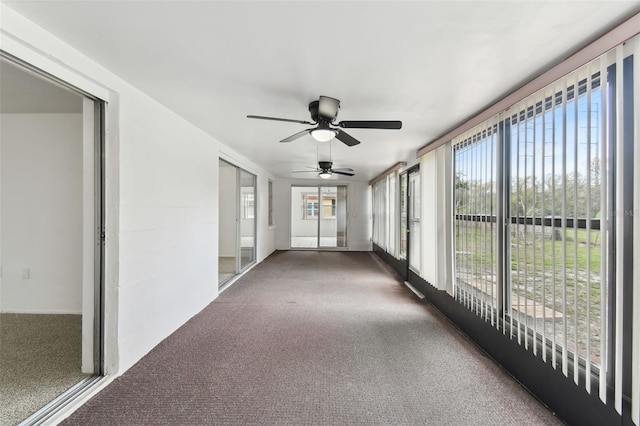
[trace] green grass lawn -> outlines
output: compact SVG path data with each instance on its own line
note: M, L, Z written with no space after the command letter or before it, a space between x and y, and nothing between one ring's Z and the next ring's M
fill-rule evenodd
M568 322L567 333L571 336L577 335L577 347L584 347L587 339L587 312L592 336L600 326L601 298L601 286L600 273L602 244L600 230L567 229L563 242L561 229L556 233L554 242L550 227L546 227L543 236L541 227L520 226L518 236L513 226L510 237L510 255L511 275L509 289L514 298L522 298L561 313ZM489 292L497 270L497 245L496 224L457 221L455 230L456 276L476 287L471 291ZM599 336L591 338L592 355L597 356L599 348ZM562 331L557 335L562 337Z

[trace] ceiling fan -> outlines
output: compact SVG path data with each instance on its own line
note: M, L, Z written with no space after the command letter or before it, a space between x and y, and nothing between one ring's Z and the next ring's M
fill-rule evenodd
M402 128L402 121L342 121L335 123L340 105L340 100L325 96L320 96L319 100L311 102L308 107L313 122L307 121L252 115L248 115L247 118L289 122L311 125L316 127L303 130L280 141L282 143L291 142L310 133L318 142L327 142L334 138L334 137L350 147L361 143L356 139L341 129L398 129Z
M349 176L354 176L353 169L349 168L332 168L333 163L330 161L319 161L317 168L312 170L294 171L291 173L318 173L318 177L325 179L329 178L334 174L344 175Z

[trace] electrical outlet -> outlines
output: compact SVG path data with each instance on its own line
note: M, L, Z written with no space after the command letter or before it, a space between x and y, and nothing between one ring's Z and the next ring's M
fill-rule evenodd
M23 268L22 274L22 278L25 279L29 279L30 277L30 268Z

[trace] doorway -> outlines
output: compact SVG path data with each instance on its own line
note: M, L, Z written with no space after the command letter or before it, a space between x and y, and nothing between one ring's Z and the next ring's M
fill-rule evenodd
M44 420L103 374L103 321L104 203L103 199L104 165L104 102L43 72L0 50L0 237L0 379L0 424L34 423Z
M223 289L232 278L246 269L256 261L256 176L251 173L224 160L219 159L219 238L218 279L219 289Z
M290 247L297 249L314 249L347 248L347 185L336 185L334 186L291 186L291 222Z

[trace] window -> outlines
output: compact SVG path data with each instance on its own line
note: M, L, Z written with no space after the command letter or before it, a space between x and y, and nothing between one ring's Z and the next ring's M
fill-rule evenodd
M373 243L393 256L397 258L399 250L400 236L397 229L400 221L399 208L402 201L399 189L400 183L399 170L407 165L405 162L399 162L382 174L371 183L372 209L372 217L373 221L372 238Z
M460 302L525 347L591 391L591 380L580 379L581 373L598 379L601 400L607 398L607 375L615 361L606 359L612 353L613 330L624 325L617 314L628 291L623 277L629 276L627 263L618 261L625 251L625 232L631 219L614 211L632 211L633 199L629 195L630 175L622 175L621 169L633 170L624 162L633 156L633 133L619 123L620 117L632 117L633 113L616 111L634 106L626 98L631 96L628 82L633 74L627 60L605 55L454 140L454 246L455 296ZM610 300L612 292L619 300ZM627 88L620 89L621 79Z
M388 196L387 191L387 178L386 176L372 185L373 220L373 242L381 248L385 250L387 249L387 200Z
M318 195L315 193L311 194L302 194L303 200L303 210L302 219L317 219L319 212Z
M496 249L497 239L495 215L497 211L496 186L496 152L498 133L498 126L494 125L471 135L457 144L454 149L454 180L455 202L454 206L455 276L458 295L462 301L486 318L492 318L496 308L498 294L495 286L497 282ZM472 306L473 299L479 302Z
M268 224L269 226L273 226L275 225L274 221L273 212L273 183L270 179L268 182Z
M328 197L324 194L322 200L323 212L323 216L322 214L323 219L335 218L336 214L336 197Z

